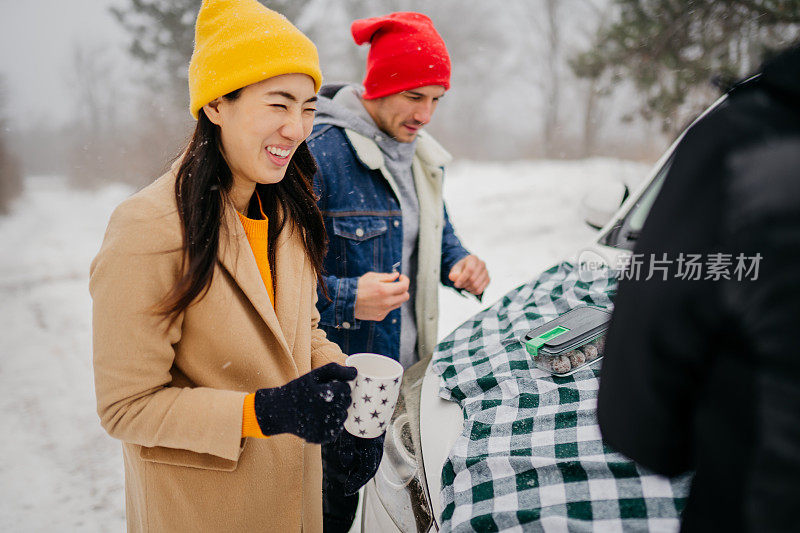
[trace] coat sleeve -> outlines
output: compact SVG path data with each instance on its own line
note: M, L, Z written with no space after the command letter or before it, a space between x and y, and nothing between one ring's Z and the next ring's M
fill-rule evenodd
M312 306L311 325L311 363L312 369L323 366L328 363L333 362L343 364L346 356L341 350L338 345L327 339L325 332L318 327L320 316L316 306L317 300L317 294L314 290L314 305Z
M456 263L470 254L462 245L454 230L449 218L446 206L443 205L444 215L444 220L442 236L441 271L441 282L446 286L453 287L453 283L449 278L450 271Z
M181 340L182 315L170 325L154 310L175 283L181 268L181 239L175 218L161 213L142 199L134 197L120 205L112 214L101 249L90 268L90 291L93 301L93 358L97 406L102 425L111 436L126 442L147 447L164 447L212 455L236 462L240 452L243 401L247 393L202 387L186 388L170 386L175 352L173 346Z

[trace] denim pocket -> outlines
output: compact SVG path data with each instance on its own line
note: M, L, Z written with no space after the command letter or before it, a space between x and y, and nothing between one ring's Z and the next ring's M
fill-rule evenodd
M383 239L379 237L386 234L388 230L388 220L367 216L349 216L333 218L332 223L331 249L336 255L344 276L359 276L369 271L380 271L383 248Z
M365 241L369 239L385 233L388 229L388 224L386 220L369 217L358 216L350 217L333 218L332 223L333 233L337 236L356 241Z

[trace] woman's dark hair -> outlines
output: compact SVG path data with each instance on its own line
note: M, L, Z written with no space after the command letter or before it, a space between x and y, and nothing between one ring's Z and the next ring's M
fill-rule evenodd
M184 157L177 172L175 191L179 215L183 229L183 274L163 301L159 311L172 321L198 297L202 298L210 285L218 258L220 231L224 205L229 202L229 195L233 182L232 174L220 150L221 145L219 127L213 124L201 108L196 127ZM318 167L306 143L301 142L289 163L284 179L277 183L268 185L258 184L256 189L264 211L270 222L268 226L268 259L275 284L280 283L274 269L277 238L288 222L292 222L300 234L319 283L326 298L327 293L322 276L323 261L327 245L327 238L321 213L317 205L311 182ZM224 96L228 100L236 100L241 94L241 88Z

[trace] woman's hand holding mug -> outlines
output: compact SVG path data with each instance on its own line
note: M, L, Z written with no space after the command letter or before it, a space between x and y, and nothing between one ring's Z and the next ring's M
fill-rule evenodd
M332 442L341 433L351 401L351 388L347 382L356 378L357 372L355 368L330 363L305 374L281 387L260 389L255 394L254 408L258 423L264 435L273 435L283 433L292 433L311 443L321 444Z

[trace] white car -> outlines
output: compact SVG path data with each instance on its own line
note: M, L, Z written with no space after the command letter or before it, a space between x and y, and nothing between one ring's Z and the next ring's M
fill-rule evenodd
M430 357L409 368L404 374L400 398L386 433L383 461L375 477L364 488L361 504L361 532L425 532L439 529L442 510L440 499L442 469L454 443L462 431L464 419L459 405L439 397L440 377L433 371ZM656 164L648 177L640 182L638 189L628 194L621 206L614 213L613 202L618 202L626 192L624 185L612 194L593 200L584 201L584 215L588 224L603 227L591 243L569 260L590 266L597 261L616 267L631 251L672 161L672 155L682 136L677 139ZM724 96L704 112L700 118L726 100Z

